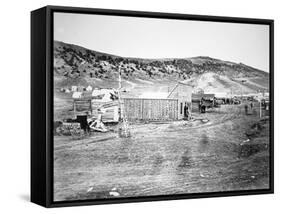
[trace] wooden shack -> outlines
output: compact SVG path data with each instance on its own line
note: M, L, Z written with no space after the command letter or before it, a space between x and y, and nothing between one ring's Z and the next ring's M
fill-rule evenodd
M202 99L209 101L214 101L215 97L215 94L210 94L204 93L206 94L202 93L204 94L201 93L197 94L196 93L192 93L192 108L194 112L199 111L199 104Z
M98 116L98 111L102 112L102 116L103 122L117 122L119 121L118 108L118 100L111 101L107 102L98 102L91 97L89 98L85 97L87 98L73 99L73 110L75 115L77 116L86 115L92 118L97 118Z
M173 99L177 99L178 101L178 119L183 119L185 118L184 107L187 106L188 108L189 114L191 114L192 110L192 87L186 84L179 82L174 87L169 93L168 98Z
M73 101L73 110L75 114L90 114L92 110L91 98L74 98Z

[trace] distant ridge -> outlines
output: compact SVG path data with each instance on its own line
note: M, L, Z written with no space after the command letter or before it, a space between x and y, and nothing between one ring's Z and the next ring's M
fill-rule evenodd
M195 88L201 88L210 91L239 91L252 92L260 90L267 90L269 86L269 74L263 71L241 63L236 63L212 58L208 56L199 56L187 58L176 58L150 59L123 57L97 51L92 50L76 45L58 41L54 41L54 73L56 84L62 86L72 84L85 84L101 82L101 81L108 82L116 81L118 76L118 68L121 63L122 69L122 77L127 80L133 83L138 79L145 81L181 81L189 84Z

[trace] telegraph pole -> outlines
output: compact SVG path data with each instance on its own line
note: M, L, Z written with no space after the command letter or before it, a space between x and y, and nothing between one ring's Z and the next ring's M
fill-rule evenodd
M121 93L120 91L122 87L121 74L121 62L118 67L118 76L119 74L118 79L118 114L119 118L118 119L120 123L121 121Z
M260 106L259 104L260 112L260 119L262 116L262 110L261 99L260 101Z
M262 100L264 96L262 92L260 90L260 106L259 104L260 112L260 119L262 116Z
M129 137L130 136L129 127L124 107L123 105L123 109L122 109L121 92L122 85L121 72L121 64L120 62L118 69L118 101L118 110L119 118L120 128L119 130L121 133L119 133L119 136ZM122 125L124 129L124 135L122 134ZM121 118L122 114L122 110L123 110L123 118Z

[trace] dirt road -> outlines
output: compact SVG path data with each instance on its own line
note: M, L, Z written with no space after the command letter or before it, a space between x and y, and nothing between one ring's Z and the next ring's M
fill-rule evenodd
M55 201L116 197L108 195L111 189L116 188L121 197L173 194L255 189L269 188L269 137L268 120L260 121L254 110L250 115L245 115L242 106L222 106L222 108L210 111L205 114L194 114L194 120L189 122L181 121L159 124L155 123L141 124L130 124L131 138L118 138L116 132L104 133L96 133L81 140L72 140L68 137L55 136L54 143L54 183L55 187L54 197Z

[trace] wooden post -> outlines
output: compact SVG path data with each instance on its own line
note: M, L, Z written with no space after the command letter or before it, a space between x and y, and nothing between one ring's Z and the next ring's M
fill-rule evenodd
M262 110L261 99L260 102L260 119L262 116Z
M141 103L141 116L143 120L144 118L144 100L142 98Z
M119 118L119 122L121 122L122 114L123 112L123 118L124 116L124 112L125 111L121 112L122 111L121 106L122 105L121 102L121 90L122 86L121 73L121 64L119 64L118 69L118 110Z
M73 100L73 111L76 112L76 107L75 100Z
M92 115L92 104L91 99L89 99L90 109L90 115Z

